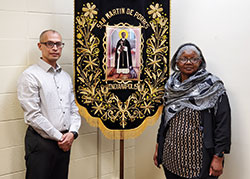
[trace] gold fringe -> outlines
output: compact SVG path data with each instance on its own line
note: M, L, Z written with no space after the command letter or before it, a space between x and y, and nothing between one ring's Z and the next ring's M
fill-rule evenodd
M94 117L91 116L85 107L81 106L76 100L77 107L78 105L80 115L83 116L90 126L97 127L99 127L102 132L106 138L113 140L130 139L136 138L137 137L142 134L142 133L146 128L146 127L150 125L150 126L154 125L157 120L159 117L162 111L163 105L160 106L154 116L148 117L146 118L142 124L138 127L134 129L120 130L113 130L109 129L105 126L100 118Z

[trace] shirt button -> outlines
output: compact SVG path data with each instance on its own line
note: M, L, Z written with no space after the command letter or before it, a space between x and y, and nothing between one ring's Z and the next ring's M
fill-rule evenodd
M59 100L62 101L62 99Z
M56 88L59 89L59 87Z
M65 112L62 113L65 114Z

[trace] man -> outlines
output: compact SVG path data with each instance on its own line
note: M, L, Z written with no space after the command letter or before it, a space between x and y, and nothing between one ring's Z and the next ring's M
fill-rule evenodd
M127 74L129 73L129 69L130 65L132 68L132 62L131 49L129 41L124 37L126 37L126 33L124 32L121 33L122 38L117 42L115 58L115 64L116 72L118 73Z
M26 173L26 179L68 179L68 168L70 156L70 151L73 141L78 137L78 130L81 124L81 119L76 105L74 100L73 87L70 76L63 70L57 62L61 55L62 49L64 45L61 35L56 30L47 30L41 33L38 48L40 49L42 56L38 63L31 66L23 72L18 81L18 98L24 111L24 120L29 126L26 133L25 140L25 157L27 170Z

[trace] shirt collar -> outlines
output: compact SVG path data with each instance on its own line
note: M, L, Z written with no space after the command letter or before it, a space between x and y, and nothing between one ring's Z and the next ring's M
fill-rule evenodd
M38 64L41 68L47 72L48 72L52 70L52 71L61 72L62 68L61 67L57 62L56 64L56 68L52 67L51 65L44 61L45 60L40 59L38 62Z

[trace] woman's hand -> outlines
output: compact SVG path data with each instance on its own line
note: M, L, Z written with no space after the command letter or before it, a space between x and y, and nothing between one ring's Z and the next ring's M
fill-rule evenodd
M215 155L214 156L211 163L210 168L210 170L209 175L212 176L220 176L223 172L223 163L224 157L219 157Z
M155 152L153 158L154 163L156 167L160 168L160 165L159 167L157 159L158 153L158 142L156 145Z

